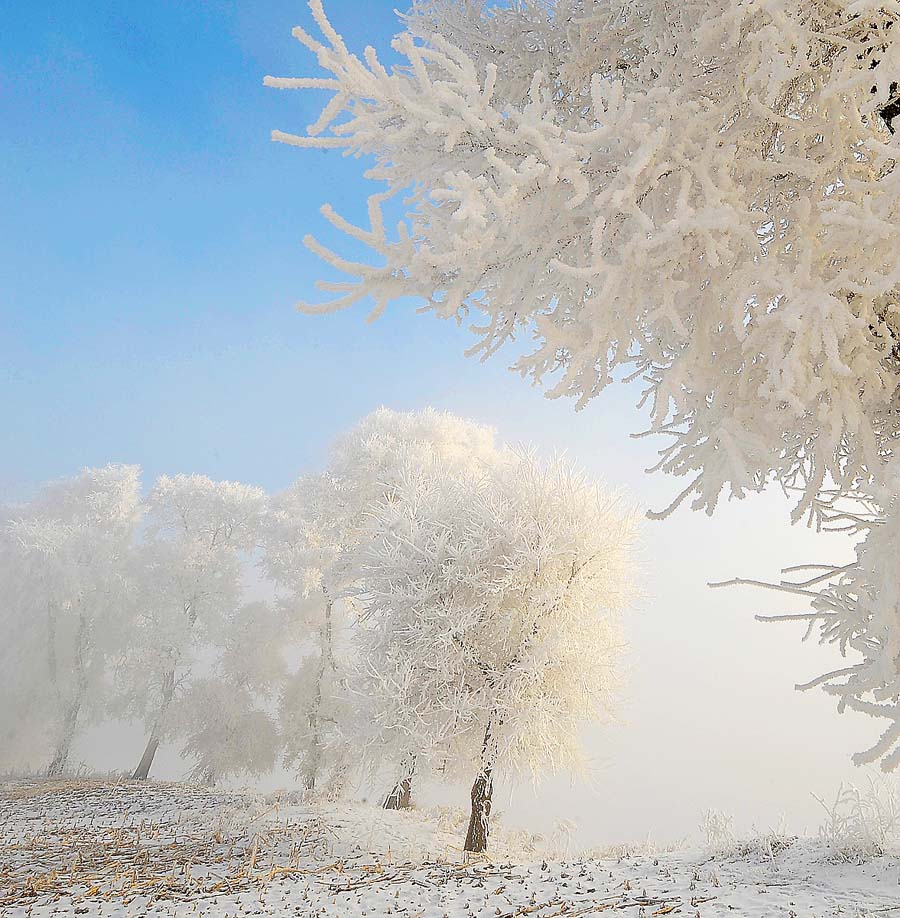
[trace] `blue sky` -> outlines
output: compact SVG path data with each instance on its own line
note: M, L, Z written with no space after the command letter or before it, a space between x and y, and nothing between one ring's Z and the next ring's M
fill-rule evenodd
M467 334L398 304L373 326L364 323L364 308L316 319L295 313L295 301L316 298L314 283L327 269L300 244L307 231L341 246L317 209L328 200L350 219L364 216L363 164L333 154L271 144L271 129L299 132L315 117L316 95L264 89L263 75L311 75L314 63L289 30L311 19L302 0L153 0L46 0L5 4L0 43L0 394L4 421L0 446L0 490L7 499L25 496L41 481L111 461L140 463L148 480L159 473L196 472L279 488L322 460L329 438L380 404L401 409L437 405L497 426L503 439L535 441L544 451L563 450L597 474L626 487L640 505L660 507L676 492L676 483L641 471L655 460L652 442L627 437L641 426L630 390L610 391L577 416L568 402L550 401L506 370L503 354L484 366L463 357ZM797 829L816 817L810 790L829 795L849 771L848 755L875 738L877 725L835 715L833 702L820 694L797 695L792 685L822 671L832 660L815 647L800 647L796 630L757 625L752 613L773 608L770 599L737 591L709 591L705 582L735 575L774 578L782 565L840 558L847 546L788 525L785 502L771 495L723 507L713 520L684 511L645 530L645 602L629 627L634 656L621 726L588 731L588 750L598 769L593 783L552 783L553 806L511 806L510 819L545 829L555 815L583 821L583 841L686 835L704 808L734 811L739 825L767 826L782 812ZM372 42L384 57L396 24L392 0L326 0L331 19L354 49Z
M0 362L8 441L0 451L0 484L17 495L41 480L109 460L140 462L148 473L194 471L279 487L320 456L329 436L380 403L404 408L452 397L460 378L480 368L462 358L466 336L429 318L409 322L412 304L398 305L385 320L367 327L362 310L316 320L293 312L294 301L316 297L313 282L329 270L300 244L309 230L327 241L335 235L317 210L327 200L351 216L362 214L367 187L360 162L270 143L270 129L304 130L320 100L314 94L278 92L261 86L264 74L310 73L315 63L290 33L291 26L310 19L304 3L174 0L144 4L70 1L7 8L0 43L0 197ZM391 3L337 0L328 7L350 43L360 49L367 40L386 50L397 23ZM501 362L479 371L488 385L510 385Z

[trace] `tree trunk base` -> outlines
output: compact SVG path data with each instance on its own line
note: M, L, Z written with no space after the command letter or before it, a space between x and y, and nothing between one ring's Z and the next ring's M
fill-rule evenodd
M405 777L396 784L384 801L383 808L389 810L411 809L411 777Z
M484 770L478 774L472 787L471 794L471 814L464 848L465 852L481 853L488 849L489 823L492 801L492 778L490 770Z
M155 735L151 735L144 752L138 765L132 775L132 780L143 781L147 781L154 758L159 746L159 740Z

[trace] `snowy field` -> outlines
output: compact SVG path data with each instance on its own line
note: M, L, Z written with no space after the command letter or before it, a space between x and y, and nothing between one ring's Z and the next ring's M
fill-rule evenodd
M489 916L544 918L612 913L628 916L883 916L900 915L900 862L886 856L856 864L840 861L818 842L769 838L713 853L697 849L663 852L628 850L556 861L538 837L497 832L491 857L465 860L459 848L463 815L444 811L392 813L360 805L311 808L288 797L219 793L182 785L64 781L7 783L0 791L0 914L12 916L79 915L185 915L400 916L426 918Z

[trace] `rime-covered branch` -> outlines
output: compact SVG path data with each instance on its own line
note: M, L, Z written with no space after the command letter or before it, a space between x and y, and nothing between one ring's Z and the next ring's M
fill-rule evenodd
M305 134L274 133L275 140L373 158L368 176L383 187L369 201L369 227L354 227L328 207L322 212L335 227L369 246L371 263L351 263L309 237L310 247L351 279L322 285L329 298L308 310L328 311L371 299L376 314L401 295L417 296L438 316L469 321L477 340L472 352L486 357L516 336L533 342L533 349L515 369L584 404L618 376L636 374L646 380L651 429L671 436L657 467L687 482L678 499L711 512L723 493L740 496L775 479L798 493L797 515L817 510L816 494L833 483L845 489L876 477L897 433L898 313L900 190L893 120L900 97L900 12L891 4L836 0L688 3L606 0L534 0L488 8L484 3L416 0L393 46L404 64L387 70L370 47L360 57L346 46L318 0L309 3L322 39L294 30L327 76L266 81L280 88L329 90L332 98ZM407 215L394 230L385 224L382 203L401 192L409 196Z

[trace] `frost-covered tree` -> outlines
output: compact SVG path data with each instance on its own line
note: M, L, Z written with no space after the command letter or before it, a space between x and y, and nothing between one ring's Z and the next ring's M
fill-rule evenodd
M267 773L277 764L281 748L277 723L271 711L261 704L257 692L217 673L192 680L191 685L173 708L172 719L176 730L185 736L181 753L196 762L190 773L191 779L211 786L225 778L241 775L254 776Z
M329 312L371 297L377 315L394 299L412 294L440 317L471 322L477 354L487 357L518 336L532 343L514 369L583 405L618 377L644 380L650 430L668 439L657 467L686 481L669 510L686 500L710 513L722 495L741 496L776 481L797 497L795 516L820 521L820 491L833 488L888 507L897 496L889 463L898 433L900 190L898 123L900 111L900 6L892 0L528 0L493 5L481 0L415 0L392 47L403 63L387 70L372 48L354 55L326 18L321 0L309 0L322 39L294 30L325 72L321 77L266 80L271 86L329 92L330 99L305 135L274 132L276 141L370 157L369 177L381 185L369 200L369 227L354 227L328 206L323 211L332 224L372 250L371 264L348 262L309 236L306 244L351 279L321 284L332 299L308 310ZM885 649L878 666L881 680L897 680L900 617L865 614L851 628L860 647ZM893 557L877 575L871 550L865 563L867 595L893 573ZM849 679L840 698L866 708L864 681ZM401 194L407 207L394 232L387 220Z
M453 473L440 463L406 465L391 497L378 503L355 555L353 592L364 611L363 643L379 743L407 759L475 769L466 851L483 851L487 845L493 782L498 767L534 774L576 765L580 759L579 727L612 707L617 663L623 648L618 619L629 598L634 521L617 496L604 492L561 460L544 465L530 455L510 453L490 466Z
M48 776L56 777L66 769L74 740L86 725L102 716L109 701L108 663L125 647L130 628L127 571L133 536L141 517L140 470L135 466L112 465L85 470L74 477L47 484L34 500L11 511L3 532L0 565L4 643L0 672L4 682L3 719L6 723L7 755L14 755L21 742L26 758L29 746L51 744Z
M267 495L258 488L233 482L218 482L201 475L160 476L148 499L147 527L135 563L136 603L137 611L132 650L120 666L119 678L125 693L124 710L145 720L149 731L147 746L132 777L146 780L160 743L184 717L174 718L172 708L175 701L183 711L185 695L204 664L209 667L209 646L220 646L235 612L242 604L242 562L258 544L267 506Z
M552 395L572 395L582 405L620 374L645 379L653 429L672 438L659 467L690 480L681 496L711 511L724 488L738 496L773 479L804 489L801 510L829 476L842 483L871 477L896 432L898 318L896 300L900 192L892 120L900 109L900 7L882 0L713 0L673 3L663 0L525 0L493 6L480 0L418 0L392 45L404 65L385 70L371 47L360 58L351 52L325 17L320 0L309 1L324 40L293 32L316 56L326 78L268 79L269 86L328 90L332 97L305 136L275 132L275 140L373 157L368 176L385 187L370 198L370 228L356 228L326 207L328 220L373 250L377 265L348 263L308 236L308 246L357 279L322 287L336 296L319 309L332 310L371 297L378 313L393 299L412 294L443 318L475 316L476 352L488 356L517 334L533 341L533 350L515 365L524 375L553 381ZM408 193L408 213L392 234L381 213L386 199Z
M10 515L16 513L15 508L2 507L0 513L0 629L7 639L0 643L0 691L4 700L0 707L0 751L0 769L21 768L32 758L34 750L42 745L39 722L32 718L20 718L22 704L20 698L28 696L31 686L25 683L21 669L23 660L47 659L47 640L38 627L29 627L38 616L36 612L39 600L28 591L19 548L13 541L9 525Z
M346 608L336 600L327 575L339 548L335 528L328 525L328 497L333 489L326 475L305 475L286 491L274 497L264 536L263 568L273 579L285 626L285 637L295 649L296 665L283 675L279 711L286 763L299 768L305 788L312 793L328 770L328 784L334 788L341 783L345 748L343 726L346 666L342 636L346 622Z
M331 782L337 781L345 768L357 728L352 722L359 707L348 697L348 682L353 670L348 634L356 615L346 602L346 587L356 575L348 559L357 544L371 508L380 501L390 498L406 463L419 464L439 460L453 468L471 468L491 460L496 450L492 429L430 408L419 412L397 412L382 408L367 416L332 444L325 472L302 477L291 488L274 499L267 539L264 565L277 582L285 602L294 608L298 639L312 645L286 684L281 705L287 756L300 766L305 784L311 791L331 758Z
M277 720L277 692L287 671L285 622L279 610L268 602L256 601L226 612L204 650L214 659L205 675L194 677L173 703L171 717L174 732L184 737L182 754L196 761L191 776L209 785L235 775L257 775L270 771L281 755L281 740Z
M822 501L819 510L828 528L850 532L856 537L855 558L845 565L825 564L802 565L784 570L785 578L776 584L738 578L715 586L745 584L765 587L810 599L810 612L758 616L764 621L802 621L808 624L807 636L818 630L819 642L835 647L848 664L797 687L804 690L819 687L838 699L838 711L857 711L888 722L876 744L852 757L856 765L879 762L886 772L900 767L900 504L900 466L895 458L890 464L883 484L871 488L869 493L834 493L830 501Z

